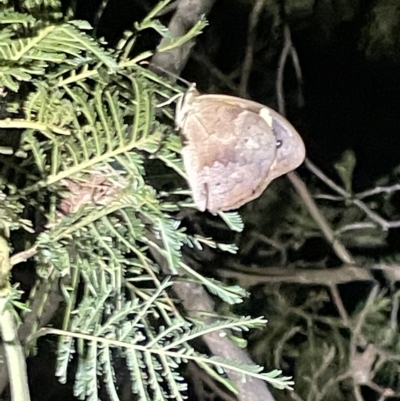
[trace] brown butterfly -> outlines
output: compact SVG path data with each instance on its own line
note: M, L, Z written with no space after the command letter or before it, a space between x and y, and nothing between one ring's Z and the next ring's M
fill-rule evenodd
M303 141L294 127L282 116L270 108L256 102L232 96L213 94L199 94L193 84L178 103L175 118L176 125L180 130L183 140L182 156L195 204L200 211L208 210L214 212L235 209L260 196L272 180L297 168L305 159L305 149Z

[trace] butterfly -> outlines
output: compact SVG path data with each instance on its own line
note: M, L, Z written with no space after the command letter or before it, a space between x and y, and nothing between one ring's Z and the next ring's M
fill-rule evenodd
M217 94L200 94L193 84L178 101L175 116L175 123L181 134L183 142L182 157L195 204L200 211L218 212L236 209L260 196L272 180L297 168L305 159L305 146L298 132L284 117L272 109L256 102L237 97Z

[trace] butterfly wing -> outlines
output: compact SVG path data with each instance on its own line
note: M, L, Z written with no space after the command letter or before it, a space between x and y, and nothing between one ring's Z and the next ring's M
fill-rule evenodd
M305 147L302 139L296 130L284 117L273 110L268 108L269 115L272 120L272 129L279 145L277 150L276 161L271 167L268 179L271 181L280 176L286 174L300 166L303 162L305 158ZM261 116L264 113L260 112Z
M271 168L275 162L277 149L276 139L269 124L256 112L245 109L236 104L232 104L218 98L210 99L210 95L200 95L192 100L186 111L184 121L180 123L183 140L182 156L195 203L199 210L224 211L238 208L261 194L269 183L268 178Z
M201 96L204 100L211 101L217 100L251 111L258 114L267 121L270 126L278 144L279 144L276 154L276 162L271 166L271 170L268 176L269 183L270 181L295 169L301 165L305 158L305 147L302 139L297 131L287 119L273 109L253 101L236 97L225 95L206 94Z

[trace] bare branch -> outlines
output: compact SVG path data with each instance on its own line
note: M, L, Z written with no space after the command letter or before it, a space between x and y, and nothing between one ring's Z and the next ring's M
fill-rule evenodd
M351 255L340 241L336 237L328 222L319 210L306 186L296 173L292 172L288 173L289 180L290 180L313 218L318 225L340 259L346 264L354 264L355 262ZM290 51L294 48L292 44L289 26L285 23L284 28L284 44L279 63L277 77L276 90L279 108L278 109L283 116L285 113L285 107L283 83L283 74L287 59L289 54L296 54L296 59L298 62L296 53ZM301 78L301 72L298 76L298 79ZM297 65L296 70L301 68Z
M241 81L239 87L239 95L243 97L247 97L247 88L250 75L252 67L254 51L255 44L257 36L257 27L260 16L263 9L266 3L266 0L255 0L254 5L249 17L249 25L248 30L246 52L245 57L242 68Z
M202 16L208 14L216 0L180 0L177 6L176 11L169 25L169 29L173 35L177 37L181 36L188 32ZM177 48L157 54L156 53L152 60L152 65L170 73L175 76L179 76L184 67L185 66L190 55L190 52L196 41L192 40ZM168 39L163 39L160 43L160 47L167 43Z
M220 276L226 278L235 278L243 288L248 289L253 286L257 285L277 283L293 283L319 285L329 286L329 287L354 281L373 281L374 279L369 269L364 268L351 265L346 265L339 268L311 270L307 269L284 269L280 267L267 267L263 269L264 274L250 274L243 268L244 272L234 270L230 268L217 270Z
M214 303L201 285L187 282L177 282L173 288L181 300L186 311L193 317L198 317L202 313L202 319L207 321L203 315L204 312L214 313ZM227 375L235 384L238 390L237 397L239 401L274 401L274 398L269 391L265 382L249 378L244 382L242 376L232 371L226 371ZM203 336L203 339L213 354L226 358L247 364L254 363L245 351L237 346L226 336L222 336L217 331ZM211 318L207 319L211 322Z
M368 217L371 220L380 226L386 231L391 228L400 227L400 221L395 221L389 222L374 212L363 202L359 199L357 199L341 187L334 182L328 177L316 166L307 158L305 162L306 167L325 183L327 185L336 192L338 193L345 199L352 203L364 212Z

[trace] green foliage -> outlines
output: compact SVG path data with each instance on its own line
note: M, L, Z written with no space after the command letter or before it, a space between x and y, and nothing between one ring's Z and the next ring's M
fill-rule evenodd
M4 166L12 163L24 167L22 181L18 184L3 170L2 204L0 210L0 226L7 237L11 229L20 233L19 253L13 255L13 264L33 256L40 279L36 283L60 281L65 307L61 329L37 329L37 323L32 325L31 340L49 333L58 334L57 375L62 383L66 383L68 367L74 354L77 365L74 392L78 399L99 400L98 381L104 381L111 400L118 400L115 366L123 362L130 373L133 392L142 400L184 399L187 386L179 372L180 363L192 360L216 376L232 390L232 385L222 375L228 369L265 380L280 388L288 388L292 382L277 371L262 375L261 368L200 354L188 342L212 330L241 331L259 327L266 322L262 319L220 319L205 327L199 322L190 322L180 315L169 295L173 282L169 275L179 273L181 278L201 283L227 303L239 303L246 294L239 286L226 286L202 276L183 263L181 251L184 244L194 247L211 246L234 253L235 247L229 244L218 244L208 238L187 235L174 215L179 209L179 202L188 203L187 191L176 191L173 195L156 191L146 168L151 156L165 163L161 173L173 170L184 177L179 152L179 137L172 131L168 108L157 108L161 98L169 98L176 89L140 66L139 62L148 57L149 52L129 60L127 49L133 42L122 42L118 53L110 52L84 32L89 25L78 21L62 21L56 1L33 2L25 1L24 6L31 14L18 13L6 7L0 13L0 83L5 101L9 99L14 118L0 119L0 128L20 136L17 149L4 147L1 161ZM186 37L171 39L167 47L177 46L200 32L204 25L202 20ZM41 229L24 217L32 206L47 224ZM236 213L219 215L233 229L240 232L242 224ZM166 28L149 16L139 29L152 28L167 37ZM45 21L38 16L47 6L52 15ZM46 303L46 293L36 311L38 320ZM36 294L33 290L29 305L34 305ZM23 230L31 232L30 237L24 235ZM165 132L170 138L163 140Z
M356 156L352 150L348 150L343 153L341 160L334 165L335 168L344 185L344 189L349 192L352 192L352 188L353 174L356 163Z
M400 4L395 0L379 0L373 3L373 6L370 11L368 21L363 30L363 35L362 46L370 58L389 57L398 58L399 38Z
M1 23L3 27L0 38L0 57L2 61L0 65L0 85L13 91L18 91L21 82L29 82L35 77L47 74L49 80L57 78L61 72L72 71L84 64L88 56L88 62L96 60L112 71L116 69L116 63L112 56L94 40L86 35L82 35L80 30L89 28L87 23L80 22L53 24L43 24L43 21L29 15L24 20L24 15L7 9L2 16ZM26 28L33 33L29 36L26 36L20 27Z

